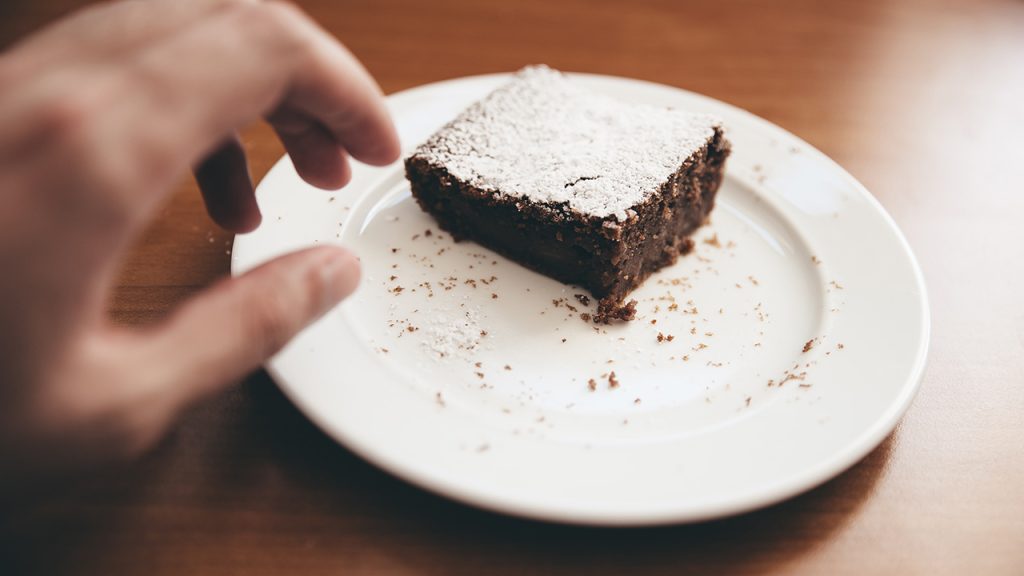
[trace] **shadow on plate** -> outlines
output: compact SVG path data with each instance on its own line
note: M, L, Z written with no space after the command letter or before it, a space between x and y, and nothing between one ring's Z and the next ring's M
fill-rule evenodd
M0 521L0 562L5 574L217 573L278 574L518 574L542 571L571 574L615 574L691 568L701 573L717 573L725 569L754 572L783 567L802 556L849 522L870 496L895 444L894 436L841 476L803 495L761 511L703 524L641 529L584 528L515 519L471 508L422 491L369 465L316 429L282 394L262 371L239 386L192 410L162 445L142 460L89 476Z
M291 477L295 491L311 490L309 504L340 532L381 534L377 537L360 538L360 545L347 550L357 565L375 565L392 570L406 569L415 573L523 573L542 566L560 573L597 573L672 566L689 566L711 574L721 568L781 567L801 556L851 520L872 492L875 483L885 469L896 439L895 433L860 462L835 479L800 496L765 509L717 521L671 527L620 529L577 527L517 519L475 509L420 490L369 465L320 432L264 377L251 385L260 420L274 425L265 427L266 441Z

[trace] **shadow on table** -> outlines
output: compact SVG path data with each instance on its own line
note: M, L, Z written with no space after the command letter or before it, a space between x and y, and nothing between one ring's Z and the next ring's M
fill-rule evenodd
M854 517L885 468L895 435L843 475L801 496L758 512L696 525L640 529L602 529L556 525L511 518L467 507L418 489L367 464L319 431L286 399L263 372L194 410L155 452L118 470L87 476L81 486L70 487L0 522L0 572L7 574L225 574L515 574L545 572L576 574L672 572L688 568L703 574L725 570L760 573L767 567L780 568L812 551Z
M256 419L274 425L264 429L267 444L298 486L316 491L309 499L324 515L336 514L338 532L383 533L387 536L367 539L348 552L365 560L367 555L398 560L398 565L421 573L483 572L520 573L540 566L568 573L614 571L625 566L635 569L688 565L701 569L782 566L813 549L852 518L871 493L875 482L884 470L896 436L892 435L866 458L835 479L807 493L766 509L718 521L683 526L639 529L604 529L557 525L512 518L474 509L433 495L394 478L359 459L320 432L299 413L265 376L250 384L257 410Z

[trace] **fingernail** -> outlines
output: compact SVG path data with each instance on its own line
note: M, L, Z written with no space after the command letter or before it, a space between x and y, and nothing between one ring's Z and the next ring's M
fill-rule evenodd
M360 276L359 264L357 258L352 254L344 250L334 249L331 255L320 267L320 273L322 277L324 288L322 292L323 298L321 305L321 314L326 313L354 291L358 284Z

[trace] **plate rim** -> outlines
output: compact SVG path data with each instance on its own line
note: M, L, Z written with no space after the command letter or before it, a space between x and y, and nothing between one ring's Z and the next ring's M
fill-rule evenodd
M673 90L729 110L769 133L781 134L801 145L801 153L812 155L816 161L826 163L872 210L893 234L908 264L916 285L921 323L917 327L920 343L906 380L892 403L860 434L843 448L808 468L799 469L762 491L721 504L667 508L658 513L643 510L639 513L596 511L583 514L572 508L562 510L481 491L472 491L445 483L374 451L325 418L298 391L276 367L272 358L264 367L280 390L298 410L328 436L370 464L395 477L440 496L477 508L515 517L552 523L609 527L634 527L687 524L732 516L764 508L809 491L846 472L878 447L897 427L922 385L930 349L931 335L930 302L921 266L901 229L881 203L860 181L834 160L798 136L764 118L729 103L679 87L635 78L580 72L565 72L570 76L591 78L600 81L626 82L659 90ZM450 85L508 78L512 73L493 73L451 78L412 87L387 95L388 100L415 97L416 93L438 90ZM231 269L232 276L239 275L240 259L236 255L244 237L236 236L233 243ZM259 186L289 161L287 154L277 160L260 181Z

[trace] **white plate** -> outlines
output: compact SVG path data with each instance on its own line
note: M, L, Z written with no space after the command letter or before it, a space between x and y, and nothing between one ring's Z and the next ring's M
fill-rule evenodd
M453 243L412 200L400 163L380 169L356 164L351 185L337 193L323 193L302 182L285 158L268 173L256 192L266 220L256 232L236 238L232 267L235 275L284 252L320 243L343 243L361 255L365 279L355 295L295 340L267 366L288 397L328 434L369 461L417 485L466 503L515 515L555 521L607 525L643 525L701 520L742 512L782 500L832 478L868 453L892 430L917 390L925 362L930 324L922 276L906 241L877 201L848 173L808 144L768 122L729 105L679 89L619 78L573 73L574 81L623 100L715 113L723 119L734 149L710 224L698 231L696 251L650 279L637 292L638 320L597 330L555 299L585 309L573 296L582 292L529 271L472 243ZM406 151L504 80L503 74L446 81L391 95L388 100ZM614 370L619 386L611 388L606 374Z

